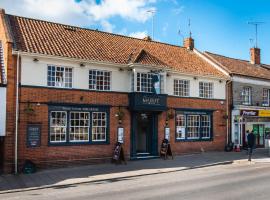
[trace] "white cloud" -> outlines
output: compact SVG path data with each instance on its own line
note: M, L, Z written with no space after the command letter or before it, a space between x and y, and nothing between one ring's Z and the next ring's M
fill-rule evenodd
M96 0L84 0L77 2L74 0L0 0L0 7L5 8L7 13L23 16L52 21L67 24L79 26L89 26L97 23L101 25L105 31L113 32L115 27L111 24L110 25L109 19L113 17L120 17L124 19L135 21L143 23L151 17L147 10L154 9L153 5L157 0L103 0L99 3L96 2Z
M131 37L142 39L146 37L147 35L148 37L148 32L146 31L137 31L139 32L134 32L129 34L130 38Z
M178 15L184 11L185 7L184 6L180 6L173 9L174 14Z

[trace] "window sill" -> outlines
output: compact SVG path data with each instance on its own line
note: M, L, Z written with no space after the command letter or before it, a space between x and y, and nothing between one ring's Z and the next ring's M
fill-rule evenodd
M63 143L59 142L60 143L56 142L52 142L54 143L50 142L48 144L48 146L72 146L87 145L108 145L111 143L108 141L105 141L101 142L61 142Z
M175 142L200 142L207 141L205 142L213 141L213 138L202 138L198 139L175 139Z

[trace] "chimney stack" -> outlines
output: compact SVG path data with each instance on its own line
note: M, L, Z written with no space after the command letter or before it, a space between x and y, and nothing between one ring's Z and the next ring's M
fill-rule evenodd
M257 64L258 66L261 62L260 61L260 48L254 47L250 49L250 62L253 64Z
M184 44L183 44L185 48L187 48L189 50L193 50L194 48L194 39L191 37L186 38L184 40Z

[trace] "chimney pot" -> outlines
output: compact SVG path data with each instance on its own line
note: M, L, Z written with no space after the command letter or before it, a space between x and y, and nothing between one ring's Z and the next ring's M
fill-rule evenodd
M253 64L255 64L259 65L261 63L260 60L260 48L253 47L255 48L251 48L250 51L250 62Z
M184 44L183 44L185 48L187 48L189 50L193 50L194 48L194 39L191 37L186 38L184 40Z

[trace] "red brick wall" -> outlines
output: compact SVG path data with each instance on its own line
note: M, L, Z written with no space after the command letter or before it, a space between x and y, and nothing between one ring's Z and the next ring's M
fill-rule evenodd
M117 130L118 122L115 115L118 110L118 106L128 107L128 95L124 93L92 92L87 91L40 88L21 87L20 103L19 140L19 162L21 166L25 159L31 159L41 167L46 167L58 164L62 164L77 162L96 162L101 158L105 158L109 159L112 155L114 145L117 140ZM96 145L92 144L63 146L48 146L48 102L63 103L88 104L103 104L112 105L110 112L110 144ZM219 100L206 100L191 98L182 98L168 97L168 107L177 108L210 109L216 110L213 115L213 133L214 137L213 141L193 142L175 142L175 119L172 119L168 122L171 129L171 142L172 148L175 154L179 154L196 152L200 152L202 149L206 151L215 150L223 150L225 144L226 134L226 120L224 119L226 102L222 105ZM42 135L40 148L26 148L26 129L27 123L42 123ZM130 151L130 124L131 120L129 111L124 107L125 116L123 123L125 130L125 140L124 147L126 156L129 157ZM158 144L159 147L164 136L164 130L166 118L166 111L158 115ZM26 114L24 111L28 104L30 102L35 111L34 115ZM80 100L83 95L83 100ZM11 124L15 122L10 121Z

